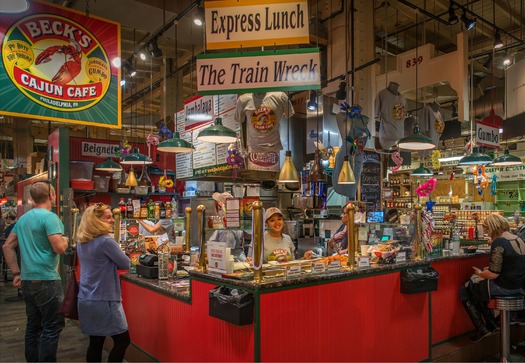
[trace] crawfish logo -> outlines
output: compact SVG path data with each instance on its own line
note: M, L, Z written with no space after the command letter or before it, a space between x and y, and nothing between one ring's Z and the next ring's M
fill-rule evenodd
M268 107L263 106L254 110L252 116L252 124L255 130L262 134L266 134L270 132L275 129L276 123L276 116L273 110Z
M86 28L70 19L55 14L37 14L20 19L7 30L2 45L2 60L8 76L17 88L26 96L33 101L45 107L59 111L79 111L92 107L103 99L109 88L111 80L111 66L106 52L101 43Z
M52 77L52 82L58 85L66 85L76 77L80 72L82 68L81 57L82 59L82 53L79 44L72 38L69 45L61 45L51 46L47 48L38 55L36 59L36 65L49 62L54 54L63 54L66 61L59 69L57 73Z

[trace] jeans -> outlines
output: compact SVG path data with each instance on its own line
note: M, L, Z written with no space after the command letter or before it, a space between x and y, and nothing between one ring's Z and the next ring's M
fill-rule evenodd
M59 308L64 298L64 295L60 281L22 281L22 290L23 296L26 306L26 311L27 321L25 339L25 357L27 362L55 362L57 352L59 336L65 325L65 320L59 313Z

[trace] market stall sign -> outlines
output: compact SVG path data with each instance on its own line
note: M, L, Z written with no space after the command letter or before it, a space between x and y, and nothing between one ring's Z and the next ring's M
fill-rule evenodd
M515 166L509 166L495 167L487 166L485 170L485 175L486 173L488 179L492 181L492 176L496 173L498 181L519 180L525 180L525 165L517 165Z
M254 0L242 2L234 0L226 1L205 1L206 45L207 49L243 48L252 47L294 44L309 44L309 21L307 1L281 0Z
M500 139L499 128L494 126L487 123L479 122L479 120L476 124L476 144L493 148L500 148Z
M208 54L197 55L197 86L199 95L244 93L251 92L286 91L315 90L321 88L319 48L302 48L304 49L282 50L240 53Z
M35 118L43 120L121 128L121 118L120 70L112 65L111 60L120 56L120 25L94 16L87 17L79 12L35 0L29 3L29 7L24 13L4 14L0 17L0 38L1 48L0 79L7 80L2 83L2 99L6 101L0 103L0 114Z

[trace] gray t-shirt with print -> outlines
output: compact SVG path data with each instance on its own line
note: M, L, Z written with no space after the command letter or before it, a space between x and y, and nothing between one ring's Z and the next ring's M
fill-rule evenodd
M400 139L404 137L404 122L406 115L406 100L400 93L394 94L387 88L378 93L375 102L375 120L380 122L379 139L381 146L384 150L390 149Z
M277 152L283 149L281 141L279 128L281 118L284 114L288 119L294 112L293 107L286 93L282 92L269 92L265 93L257 93L243 94L238 97L235 116L236 121L240 123L246 121L247 138L246 142L249 152Z
M285 234L278 238L272 237L267 230L264 235L264 251L263 262L276 261L279 256L285 255L286 261L278 261L283 262L290 261L295 259L295 247L289 235Z

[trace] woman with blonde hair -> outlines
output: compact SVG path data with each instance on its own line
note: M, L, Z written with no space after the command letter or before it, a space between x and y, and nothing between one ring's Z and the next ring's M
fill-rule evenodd
M516 295L523 292L522 287L525 281L525 242L519 237L511 233L508 221L501 215L494 213L487 216L482 224L489 238L490 251L489 266L482 270L474 266L474 274L471 278L460 290L460 298L476 329L475 335L471 337L471 341L478 341L494 332L497 328L492 311L486 306L492 295Z
M113 229L114 220L111 209L106 205L99 203L87 208L82 217L77 234L77 251L81 267L78 301L79 318L81 331L89 336L90 340L86 355L86 362L101 362L105 338L110 335L113 340L113 347L107 359L111 362L122 362L126 350L130 342L127 322L121 301L121 287L119 279L118 270L129 270L130 261L119 245L110 235Z

